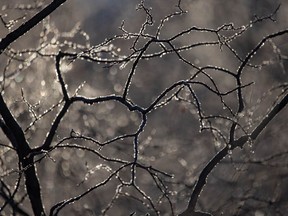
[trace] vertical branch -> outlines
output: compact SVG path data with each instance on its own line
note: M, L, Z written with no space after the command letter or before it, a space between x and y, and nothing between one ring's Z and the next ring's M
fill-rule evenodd
M21 162L24 169L25 178L25 182L27 193L31 203L33 211L35 216L44 216L45 214L41 196L41 190L38 178L36 172L36 168L34 164L34 157L32 156L27 157L29 158L24 158Z
M55 62L57 76L58 76L59 83L60 83L63 95L65 101L68 101L69 100L69 96L66 88L66 84L65 83L62 75L60 69L60 65L61 57L62 59L65 55L65 54L61 52L60 51L56 57L56 64Z
M4 121L1 121L1 127L4 133L11 142L14 148L16 149L19 159L24 170L25 178L25 183L27 192L33 209L34 215L38 216L45 215L44 209L41 196L41 191L39 182L38 178L36 174L36 168L34 164L34 157L30 155L31 149L25 137L22 129L17 122L9 110L1 94L0 96L0 113ZM55 10L62 4L67 0L53 0L51 3L26 22L10 33L5 36L0 42L0 54L2 54L7 47L16 40L29 31Z
M132 171L131 184L135 184L136 172L136 167L135 167L137 164L139 152L139 137L141 133L141 131L142 133L147 122L147 118L146 114L142 113L142 121L136 133L135 132L134 141L134 152L132 168L131 173Z
M45 215L44 209L41 196L41 191L38 178L36 174L36 168L34 164L34 157L30 155L31 149L25 137L22 129L8 108L4 100L2 95L0 93L0 113L4 121L1 121L0 126L4 133L10 141L15 149L16 149L19 160L24 170L25 178L25 182L26 188L32 207L34 214L38 216Z

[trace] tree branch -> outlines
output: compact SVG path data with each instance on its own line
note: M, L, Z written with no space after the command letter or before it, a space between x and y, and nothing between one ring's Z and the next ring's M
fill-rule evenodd
M4 121L1 120L0 124L1 128L16 150L18 155L19 160L24 170L25 178L25 183L27 191L32 207L34 214L38 216L45 215L41 197L41 191L38 178L36 174L36 169L34 165L34 158L31 154L30 157L31 149L25 137L22 129L8 108L4 100L2 95L0 93L0 113L4 120Z
M39 182L38 178L36 174L36 169L34 165L34 155L28 155L32 152L26 139L22 129L13 116L9 110L4 100L2 95L0 93L0 113L4 121L1 121L1 128L16 150L20 161L22 166L24 170L25 178L25 183L27 191L32 207L34 214L38 216L45 215L45 214L41 197L41 191ZM54 0L46 7L25 23L20 26L15 30L10 33L4 38L0 41L0 54L2 54L7 47L12 43L30 30L39 23L46 17L50 14L62 4L67 0Z
M25 23L20 26L15 30L10 33L4 38L0 41L0 54L2 54L5 49L12 43L20 37L26 33L39 23L46 17L59 7L62 4L67 0L53 0L51 3L38 13Z
M255 140L263 130L274 117L287 105L288 101L288 94L286 94L281 100L280 102L275 105L255 128L250 135L245 135L241 137L235 141L231 143L231 146L227 145L214 156L211 161L208 162L208 163L201 172L198 178L198 180L194 188L191 196L189 202L187 209L182 213L178 216L184 216L189 215L194 216L196 212L195 211L195 207L201 192L206 183L207 178L210 173L215 167L224 157L228 155L229 151L230 151L238 147L242 148L245 143L250 139Z

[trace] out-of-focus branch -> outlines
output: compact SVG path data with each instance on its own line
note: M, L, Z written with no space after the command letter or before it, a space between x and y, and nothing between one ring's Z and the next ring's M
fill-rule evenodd
M7 205L9 205L12 207L13 211L19 213L20 215L29 216L29 214L23 209L19 205L19 203L14 200L14 197L17 192L17 191L19 188L20 183L21 179L21 172L15 186L14 192L10 191L9 186L2 180L0 180L0 195L5 201L1 207L0 205L0 213L4 210Z

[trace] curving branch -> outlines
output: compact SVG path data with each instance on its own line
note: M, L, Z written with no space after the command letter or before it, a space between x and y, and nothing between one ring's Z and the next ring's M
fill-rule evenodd
M268 113L249 135L245 135L241 137L233 142L227 145L214 156L207 164L201 172L198 178L198 180L195 186L191 195L187 209L182 213L178 216L192 216L197 215L195 211L196 204L199 198L201 192L206 183L206 180L208 176L211 172L221 160L229 154L229 152L238 147L242 148L245 143L250 140L252 141L256 139L272 119L287 105L288 101L288 94L286 94Z

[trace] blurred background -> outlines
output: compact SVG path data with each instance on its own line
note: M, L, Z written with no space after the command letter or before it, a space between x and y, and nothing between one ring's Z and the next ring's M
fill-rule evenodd
M119 0L69 0L40 24L15 42L0 58L1 87L9 107L25 131L25 135L32 147L41 145L59 108L58 104L62 97L60 87L55 74L55 55L58 51L75 52L79 53L89 49L116 35L124 34L120 27L131 33L138 33L146 19L146 12L137 8L141 1ZM263 216L286 215L288 207L287 107L271 122L255 142L235 151L221 162L211 174L198 202L197 209L209 212L215 215ZM193 104L180 100L174 100L168 104L149 113L144 132L140 135L139 148L139 162L169 174L172 178L163 175L159 184L164 184L168 194L163 195L149 174L139 168L136 181L142 191L153 200L161 215L174 215L185 209L198 175L206 164L225 144L219 136L208 131L200 132L200 123L198 114ZM288 2L267 0L238 0L234 1L216 0L192 0L181 2L181 8L188 13L170 18L161 29L160 39L167 39L193 26L216 29L224 24L233 23L235 27L250 26L243 34L232 41L230 45L242 60L255 47L264 36L287 28ZM62 146L54 150L37 164L39 180L42 187L43 200L47 211L58 202L78 195L106 179L120 165L102 159L91 152ZM255 83L243 90L246 108L239 123L250 132L260 121L277 99L288 80L287 69L288 35L270 41L256 54L251 63L259 67L248 67L243 71L242 84ZM54 140L55 144L70 136L72 130L76 133L91 137L102 142L124 134L134 133L140 125L141 117L137 112L131 112L118 102L110 102L87 106L79 103L73 105L61 123ZM175 52L162 56L140 61L129 89L128 98L134 103L144 108L148 107L160 93L177 81L187 79L195 73L195 69L179 59ZM61 68L71 96L81 86L79 94L91 97L122 93L132 64L116 64L112 66L77 59L73 61L63 61ZM149 202L138 192L128 187L122 189L116 200L114 196L120 181L113 177L107 184L94 190L78 201L64 208L59 215L131 215L134 211L136 215L155 214ZM1 0L0 6L1 12L0 39L34 15L50 2L46 0ZM201 46L181 52L183 57L198 67L212 65L236 72L240 62L228 48L217 46ZM70 139L62 143L72 146L76 144L94 149L106 157L133 161L133 141L131 137L111 143L101 148L93 143L79 139ZM148 0L143 2L150 11L154 24L146 28L145 33L154 35L162 19L166 16L179 10L176 0ZM18 177L17 153L6 147L0 146L0 168L1 180L13 189ZM207 116L211 115L232 117L217 97L202 86L195 86L194 91L201 103L202 109ZM174 40L173 45L180 47L199 42L218 41L217 35L207 32L192 32ZM104 46L101 55L106 56L104 49L115 52L115 56L126 56L131 53L135 38L119 38ZM213 71L208 72L222 92L226 92L236 87L236 83L229 75ZM228 136L230 121L220 118L215 118L210 121L224 136ZM30 204L24 190L24 180L15 198L30 215ZM237 107L236 93L223 98L230 108L235 111ZM273 19L267 19L249 26L250 21L273 13L280 6ZM130 177L130 168L120 172L119 176L128 181ZM146 54L159 52L161 48L151 46ZM8 146L9 142L1 132L0 142ZM0 214L10 216L11 210L7 206ZM200 75L197 80L209 83L209 78ZM139 49L147 40L141 38L136 45ZM181 97L188 98L188 94L183 91ZM0 204L5 200L0 196Z

